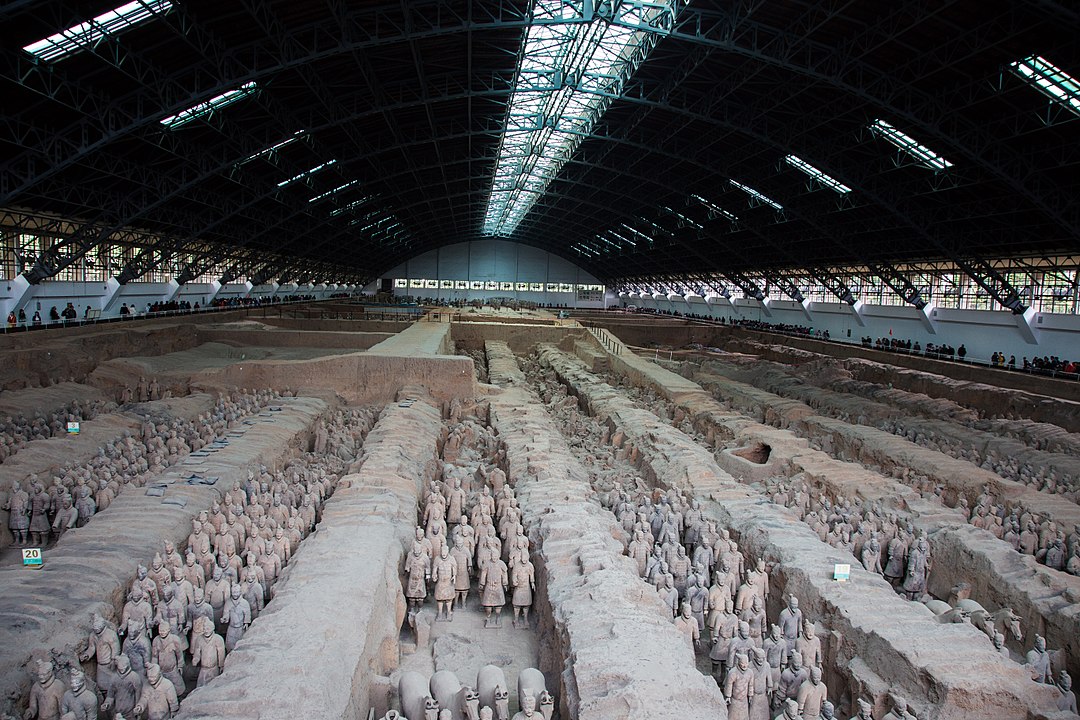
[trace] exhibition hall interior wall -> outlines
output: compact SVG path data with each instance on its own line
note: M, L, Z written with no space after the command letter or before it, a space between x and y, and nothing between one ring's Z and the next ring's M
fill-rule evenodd
M767 305L750 298L734 298L730 301L721 297L641 296L624 294L619 299L620 304L663 311L692 314L730 321L749 320L771 323L807 326L819 331L827 330L832 340L859 343L861 337L909 339L925 347L928 342L966 347L970 359L988 359L995 351L1015 356L1019 367L1023 357L1054 356L1070 360L1080 360L1080 315L1044 313L1031 313L1027 316L1018 316L1009 311L965 310L930 307L923 311L911 306L860 305L857 318L855 308L844 303L807 302L806 307L794 301L769 300Z
M457 301L481 300L498 297L549 305L596 309L605 307L604 290L600 281L568 260L533 246L500 240L484 240L451 245L424 253L382 274L383 278L394 281L394 294L402 296L426 297ZM608 301L615 302L613 295Z

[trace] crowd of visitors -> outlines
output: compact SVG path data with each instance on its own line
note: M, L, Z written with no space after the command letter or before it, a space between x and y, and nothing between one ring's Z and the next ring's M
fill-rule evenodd
M729 320L676 311L628 306L622 310L636 313L669 316L715 322L758 331L810 337L825 340L832 340L828 330L821 331L807 326L783 323L772 323L751 319ZM927 343L924 347L920 342L890 336L878 338L866 336L860 338L862 347L883 351L914 355L940 360L967 362L968 351L963 343L958 347L941 343ZM1014 354L1007 356L999 351L991 355L989 365L996 368L1080 380L1080 361L1069 361L1056 356L1024 357L1018 362Z
M211 308L257 307L293 302L312 301L318 299L313 294L294 294L285 296L255 297L235 297L214 299L203 308L199 302L192 303L186 300L163 302L149 302L145 305L144 314L149 314L166 312L177 314L191 313ZM32 328L61 324L79 324L80 318L79 312L71 301L61 310L53 305L47 313L47 321L43 318L40 310L34 310L29 319L25 308L10 311L7 317L7 329ZM124 302L117 312L121 319L127 319L141 314L136 305ZM80 317L82 322L96 321L100 315L100 310L96 310L88 304ZM349 293L337 293L329 297L333 299L349 298Z
M908 354L920 355L935 359L951 360L955 359L961 362L965 361L967 350L963 344L958 348L945 344L926 343L925 349L918 341L913 342L909 339L901 339L893 337L884 337L875 339L870 336L860 338L863 347L872 348L878 350Z

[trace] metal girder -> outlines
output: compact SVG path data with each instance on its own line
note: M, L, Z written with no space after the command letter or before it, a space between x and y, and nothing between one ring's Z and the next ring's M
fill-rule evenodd
M928 303L921 295L921 291L913 285L909 278L892 267L878 264L870 264L867 268L907 303L920 310L926 307Z
M1022 314L1027 310L1028 306L1024 304L1020 292L1015 288L989 263L979 258L961 258L956 261L958 266L993 298L996 302L1018 315Z
M787 276L774 272L770 272L766 271L765 277L793 300L796 302L801 303L805 301L805 297L796 285Z
M826 268L815 268L810 271L812 276L817 280L836 297L846 304L854 306L857 301L848 285L834 272Z
M747 296L759 301L763 301L767 298L762 290L751 280L741 273L732 271L721 271L720 274L727 278Z

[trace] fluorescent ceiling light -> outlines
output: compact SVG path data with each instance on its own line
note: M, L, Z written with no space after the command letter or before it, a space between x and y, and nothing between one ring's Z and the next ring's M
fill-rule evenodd
M266 156L300 139L307 132L304 130L298 130L290 137L286 139L249 156L238 163L241 165L245 164L260 157Z
M796 156L789 154L783 159L789 164L823 185L841 194L850 193L852 189Z
M942 170L952 166L953 164L925 146L919 143L913 138L882 119L876 119L870 126L870 130L883 138L914 159L920 164L933 170Z
M496 163L483 228L484 235L510 237L564 166L656 42L664 24L672 18L681 0L614 3L613 18L584 20L582 3L562 0L534 0L531 23L524 40Z
M354 180L320 194L308 200L309 203L315 203L351 186L358 184L359 180Z
M1080 115L1080 83L1074 78L1042 57L1033 55L1023 60L1009 64L1010 70L1046 95L1054 102L1079 115Z
M615 237L621 241L630 245L636 248L636 243L613 230L609 230L608 232Z
M697 201L707 208L708 210L716 215L722 216L733 222L738 222L738 217L732 213L718 206L699 195L694 194L690 197Z
M278 188L284 187L299 180L304 179L332 165L336 164L337 160L335 159L324 163L323 163L284 181L277 183Z
M135 0L86 21L24 47L24 51L44 62L54 62L91 47L106 37L117 35L136 25L151 19L156 15L162 15L170 11L174 5L168 0Z
M754 189L730 178L729 182L735 187L750 195L753 199L765 204L777 210L784 210L780 204Z
M211 114L215 111L232 104L256 92L258 88L254 81L250 81L237 88L225 92L207 101L200 103L177 114L164 118L159 122L167 129L174 129L194 120Z

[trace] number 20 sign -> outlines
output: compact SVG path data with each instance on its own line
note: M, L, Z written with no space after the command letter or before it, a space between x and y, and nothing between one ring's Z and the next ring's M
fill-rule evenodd
M43 555L40 548L24 548L22 551L23 565L27 567L36 568L41 568L43 561Z

